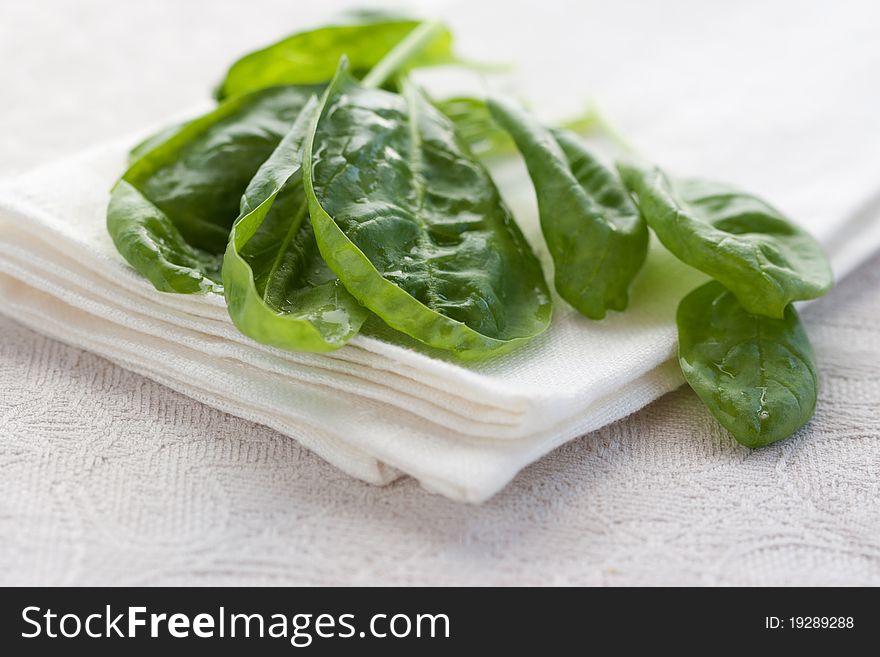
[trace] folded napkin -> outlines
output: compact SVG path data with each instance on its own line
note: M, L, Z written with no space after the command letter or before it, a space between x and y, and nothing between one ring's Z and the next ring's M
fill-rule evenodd
M599 322L587 321L557 298L552 328L520 350L480 364L461 366L438 354L383 340L380 328L332 354L287 353L260 345L242 336L230 323L222 297L162 294L131 270L116 252L104 227L108 191L124 167L131 138L99 147L5 182L0 187L0 311L45 334L99 354L210 405L283 431L354 477L381 485L407 473L427 488L459 500L482 501L503 487L519 470L558 445L633 412L683 382L675 362L675 308L680 298L702 278L653 245L647 266L633 286L630 309ZM844 275L880 245L880 128L880 90L868 73L880 70L880 56L872 33L855 22L839 33L823 31L823 47L834 50L834 66L815 53L817 32L828 25L822 16L804 22L782 33L789 41L773 50L787 57L758 62L763 33L752 31L753 46L730 57L717 43L744 48L738 32L694 32L678 49L668 47L666 32L645 40L636 51L589 82L641 150L677 172L719 177L763 195L816 235L829 249L837 277ZM503 193L551 272L540 239L532 190L521 164L512 161L493 170ZM705 54L683 69L679 60L688 50ZM597 32L596 47L605 47L611 32Z

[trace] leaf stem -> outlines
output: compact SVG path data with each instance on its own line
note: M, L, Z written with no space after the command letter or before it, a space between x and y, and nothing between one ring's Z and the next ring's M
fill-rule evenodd
M378 88L409 61L434 41L444 28L440 22L434 21L429 21L421 24L413 30L378 62L362 80L362 86L369 88Z

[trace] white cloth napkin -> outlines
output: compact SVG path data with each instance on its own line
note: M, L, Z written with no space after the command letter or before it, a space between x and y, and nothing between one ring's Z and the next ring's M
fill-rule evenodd
M551 330L515 353L468 368L373 337L360 336L340 351L326 355L285 353L256 344L239 334L228 320L222 298L160 294L124 264L107 236L104 221L109 188L125 166L125 153L132 140L104 145L4 183L0 192L0 310L43 333L99 354L213 406L283 431L353 476L375 483L388 483L405 472L426 487L458 500L481 501L502 488L521 468L562 443L629 414L682 383L674 358L674 311L679 298L701 278L655 247L633 290L630 310L597 323L581 318L558 299ZM845 275L880 244L880 205L872 200L880 185L880 88L875 83L880 55L870 24L817 7L788 14L775 5L732 9L724 22L685 2L688 12L670 17L644 6L635 14L604 12L607 28L584 32L583 24L549 12L555 36L519 25L541 26L541 17L496 17L480 43L489 53L509 52L510 34L518 34L528 97L554 99L538 106L544 114L565 113L588 88L642 152L676 171L719 177L762 194L818 236L830 250L836 275ZM546 261L537 226L533 193L521 166L517 162L494 171L524 230ZM465 39L481 24L478 6L456 30ZM639 41L621 39L634 32Z

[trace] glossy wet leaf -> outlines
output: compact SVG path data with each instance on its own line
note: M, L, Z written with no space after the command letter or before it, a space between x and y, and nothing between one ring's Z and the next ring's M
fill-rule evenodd
M685 378L714 416L741 443L749 447L759 447L787 438L803 426L813 415L817 399L818 377L813 350L796 311L789 304L781 320L750 313L738 302L737 297L718 282L713 281L696 289L684 298L678 307L679 361Z
M829 264L819 244L807 233L793 224L774 208L759 198L723 184L699 179L672 180L656 168L645 169L628 165L619 165L625 183L634 195L641 212L666 248L684 262L708 274L731 290L749 312L782 318L786 307L791 301L817 298L829 290L833 281Z
M313 225L321 253L352 294L394 328L434 347L451 350L463 358L478 358L513 347L543 331L550 321L551 303L540 265L512 218L488 174L455 133L453 125L411 84L404 82L402 95L361 87L343 67L328 90L305 153L305 182Z
M259 170L242 197L241 214L233 226L223 265L223 280L228 310L233 321L242 333L260 342L285 349L305 351L326 351L340 347L356 335L368 312L348 293L320 255L308 216L308 211L302 180L302 154L304 141L318 105L316 97L303 111L289 133Z
M346 55L356 75L361 76L373 67L423 21L382 12L359 12L341 18L334 23L295 33L265 48L247 54L232 65L214 94L219 100L271 86L328 82L333 77L341 57ZM406 63L409 68L453 62L451 33L444 28L414 57Z
M162 291L192 293L221 290L220 269L231 226L238 215L241 196L256 172L288 131L305 103L321 86L269 88L223 103L214 111L147 141L139 148L140 156L131 165L113 191L107 217L108 230L118 250L132 266Z
M627 307L629 286L643 265L647 253L648 239L647 226L617 175L605 167L589 153L577 136L566 130L547 129L525 112L501 100L490 98L489 107L495 120L511 134L524 158L537 195L542 230L555 265L555 286L561 297L583 314L592 319L602 319L608 310L623 310Z

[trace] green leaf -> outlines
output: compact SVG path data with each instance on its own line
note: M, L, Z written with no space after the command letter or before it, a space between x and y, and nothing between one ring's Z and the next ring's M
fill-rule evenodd
M347 16L331 24L293 34L265 48L247 54L232 65L214 94L219 100L271 86L294 84L310 84L326 82L334 76L340 57L347 56L356 74L362 75L371 69L402 40L422 23L422 21L381 12L361 12ZM445 28L438 31L429 44L407 63L408 68L454 62L451 33Z
M149 136L132 148L129 152L129 166L144 155L172 137L176 134L185 126L187 122L180 123L168 126Z
M606 168L591 155L576 136L565 130L548 130L524 111L498 99L490 99L489 107L495 120L511 134L524 158L537 194L542 229L555 265L555 286L560 295L581 313L592 319L602 319L608 310L623 310L627 307L629 286L643 265L647 253L648 233L646 224L616 174Z
M285 349L320 352L335 349L345 344L356 334L368 313L345 289L320 255L308 217L308 210L302 180L302 155L304 142L318 107L316 96L305 107L291 130L259 170L245 192L241 202L241 215L234 224L223 263L223 280L229 313L234 323L242 333L260 342Z
M793 224L775 209L759 198L723 184L697 179L671 180L656 168L644 169L628 165L619 165L624 182L634 195L641 212L666 248L682 261L710 275L730 289L749 312L782 319L786 306L792 301L816 298L828 292L833 282L830 266L819 244L807 233Z
M108 209L107 223L109 232L117 249L134 269L143 275L160 291L190 294L213 292L221 292L220 281L220 261L218 256L196 248L190 245L167 215L145 198L141 191L123 179L118 182L113 189Z
M314 230L322 255L354 296L394 328L432 346L453 351L461 358L479 358L511 348L542 332L550 321L551 303L540 265L512 218L485 168L473 157L448 120L410 83L402 81L402 95L363 87L347 72L344 62L325 96L304 154L305 184Z
M462 96L433 101L435 106L454 123L459 136L466 142L473 153L482 157L493 157L514 152L516 147L510 135L495 122L485 101L477 98Z
M107 218L108 230L118 250L132 266L162 291L189 293L219 292L221 263L232 224L238 215L241 196L253 176L290 128L306 101L323 87L308 86L267 89L223 103L212 112L148 140L139 150L141 154L130 166L112 192Z
M786 307L783 318L777 319L750 313L739 303L735 295L718 282L712 281L696 289L684 298L678 307L679 361L685 378L714 416L742 444L749 447L761 447L786 438L802 427L813 415L817 398L818 380L814 354L798 315L791 305Z

